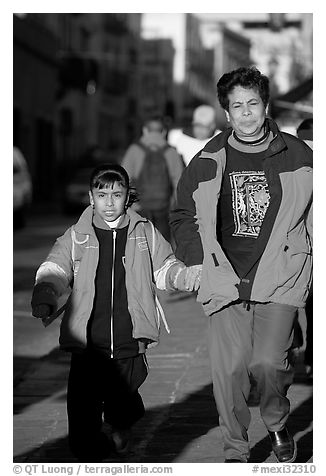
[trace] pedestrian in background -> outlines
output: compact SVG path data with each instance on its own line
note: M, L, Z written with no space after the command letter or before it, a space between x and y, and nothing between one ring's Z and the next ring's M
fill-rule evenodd
M173 147L169 146L166 140L166 132L163 119L158 116L153 116L146 120L143 127L143 132L139 141L131 145L127 150L122 160L121 165L127 170L132 184L136 187L139 194L139 201L136 205L136 209L141 215L151 220L167 241L170 241L169 213L171 208L174 204L177 184L183 170L183 166L182 159Z
M228 129L215 137L192 159L179 181L176 210L171 212L171 223L176 243L176 256L187 265L186 286L190 289L198 289L198 299L209 319L209 348L214 394L223 437L226 462L247 462L250 455L248 431L251 416L248 406L251 374L256 381L260 399L260 413L267 429L278 462L286 463L296 461L296 444L286 425L290 409L287 391L293 380L294 370L289 359L297 310L305 306L312 280L311 218L312 184L312 152L301 140L289 134L280 132L275 122L266 117L269 99L269 79L253 67L237 69L223 75L217 83L218 98L230 125Z
M185 166L187 166L196 153L200 151L213 136L221 132L220 130L216 129L216 114L214 109L212 106L203 104L194 109L191 127L190 131L179 129L171 129L168 134L168 142L171 146L175 147L177 151L183 158Z
M307 327L306 328L306 345L304 353L304 362L306 373L309 378L313 378L313 297L312 286L311 291L306 302L305 311ZM301 122L297 129L297 136L302 140L313 150L313 118L308 118Z
M153 290L153 283L161 290L183 289L185 266L175 259L170 245L147 219L140 216L129 208L136 197L129 185L129 178L125 170L118 164L105 164L95 168L90 178L90 204L81 215L77 223L70 227L55 243L46 260L37 270L32 299L32 312L35 317L51 321L57 310L58 298L72 288L61 324L59 341L61 349L72 353L68 384L67 403L70 448L80 462L99 462L108 457L112 448L117 453L125 453L128 449L131 426L144 415L144 405L138 390L147 375L146 348L158 343L159 337L160 317L166 325L163 311ZM102 429L102 421L111 426L111 440Z

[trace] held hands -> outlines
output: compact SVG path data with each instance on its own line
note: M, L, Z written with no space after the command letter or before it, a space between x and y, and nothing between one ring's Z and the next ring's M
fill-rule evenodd
M197 291L200 285L202 270L202 265L194 265L186 268L185 281L185 287L187 291Z
M198 290L200 283L202 269L202 265L195 265L188 267L184 267L177 272L174 282L174 287L181 291L185 291L190 292Z

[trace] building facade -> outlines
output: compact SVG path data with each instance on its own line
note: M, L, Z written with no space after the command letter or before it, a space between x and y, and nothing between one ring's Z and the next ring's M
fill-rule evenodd
M43 201L55 196L58 173L62 173L66 165L71 167L91 147L99 147L108 160L118 160L138 131L140 120L140 47L141 13L95 14L40 13L34 14L14 15L13 19L14 131L14 142L26 156L33 180L35 201Z
M143 19L143 37L148 40L160 40L168 38L172 39L175 52L174 56L173 73L173 95L174 125L181 126L188 124L192 117L193 109L200 104L207 103L216 106L216 97L214 93L214 53L213 49L206 48L203 44L200 30L201 26L201 22L195 14L185 13L175 13L173 14L144 14Z
M141 43L141 59L140 63L141 67L141 87L140 94L141 100L139 109L142 119L155 114L174 118L173 87L173 64L175 51L173 47L172 40L168 39L143 39Z
M26 18L20 18L14 14L13 21L13 48L14 52L13 61L13 137L14 145L20 148L27 160L32 177L34 198L41 200L50 195L54 187L55 147L56 124L55 120L56 102L55 94L56 90L58 67L56 59L56 38L51 31L40 24L39 19L32 15Z

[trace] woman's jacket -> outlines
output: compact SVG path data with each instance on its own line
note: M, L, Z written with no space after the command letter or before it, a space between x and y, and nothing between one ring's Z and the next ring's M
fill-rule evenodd
M248 266L243 276L238 276L226 256L216 238L217 222L217 206L219 199L222 179L226 163L226 143L232 130L228 129L212 139L192 160L184 172L179 182L177 196L177 206L171 214L170 222L176 241L176 257L181 260L188 266L202 264L202 275L198 297L207 315L211 315L228 304L239 299L260 302L273 302L303 307L308 295L312 279L312 151L304 142L293 136L279 131L275 123L269 119L269 125L274 137L264 155L263 166L270 193L270 203L252 253L248 257Z

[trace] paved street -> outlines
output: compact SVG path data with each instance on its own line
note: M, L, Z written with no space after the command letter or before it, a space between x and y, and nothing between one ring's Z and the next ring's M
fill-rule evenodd
M222 444L217 415L213 398L206 342L206 319L194 296L181 293L161 294L161 299L172 332L168 336L163 328L160 345L148 352L150 374L140 390L147 410L145 417L134 428L132 453L123 458L113 458L111 462L156 463L216 463L223 462ZM40 216L32 218L26 229L15 232L14 239L14 462L66 463L75 461L67 446L66 397L66 384L70 355L57 350L59 321L44 329L41 322L31 317L29 304L35 271L38 265L45 256L55 237L65 229L71 218L48 215L46 219ZM303 374L303 367L299 356L295 381L289 392L292 408L288 424L298 443L298 463L313 462L312 433L312 387ZM251 462L275 462L264 427L260 418L254 388L250 400L252 419L249 433L252 450Z

